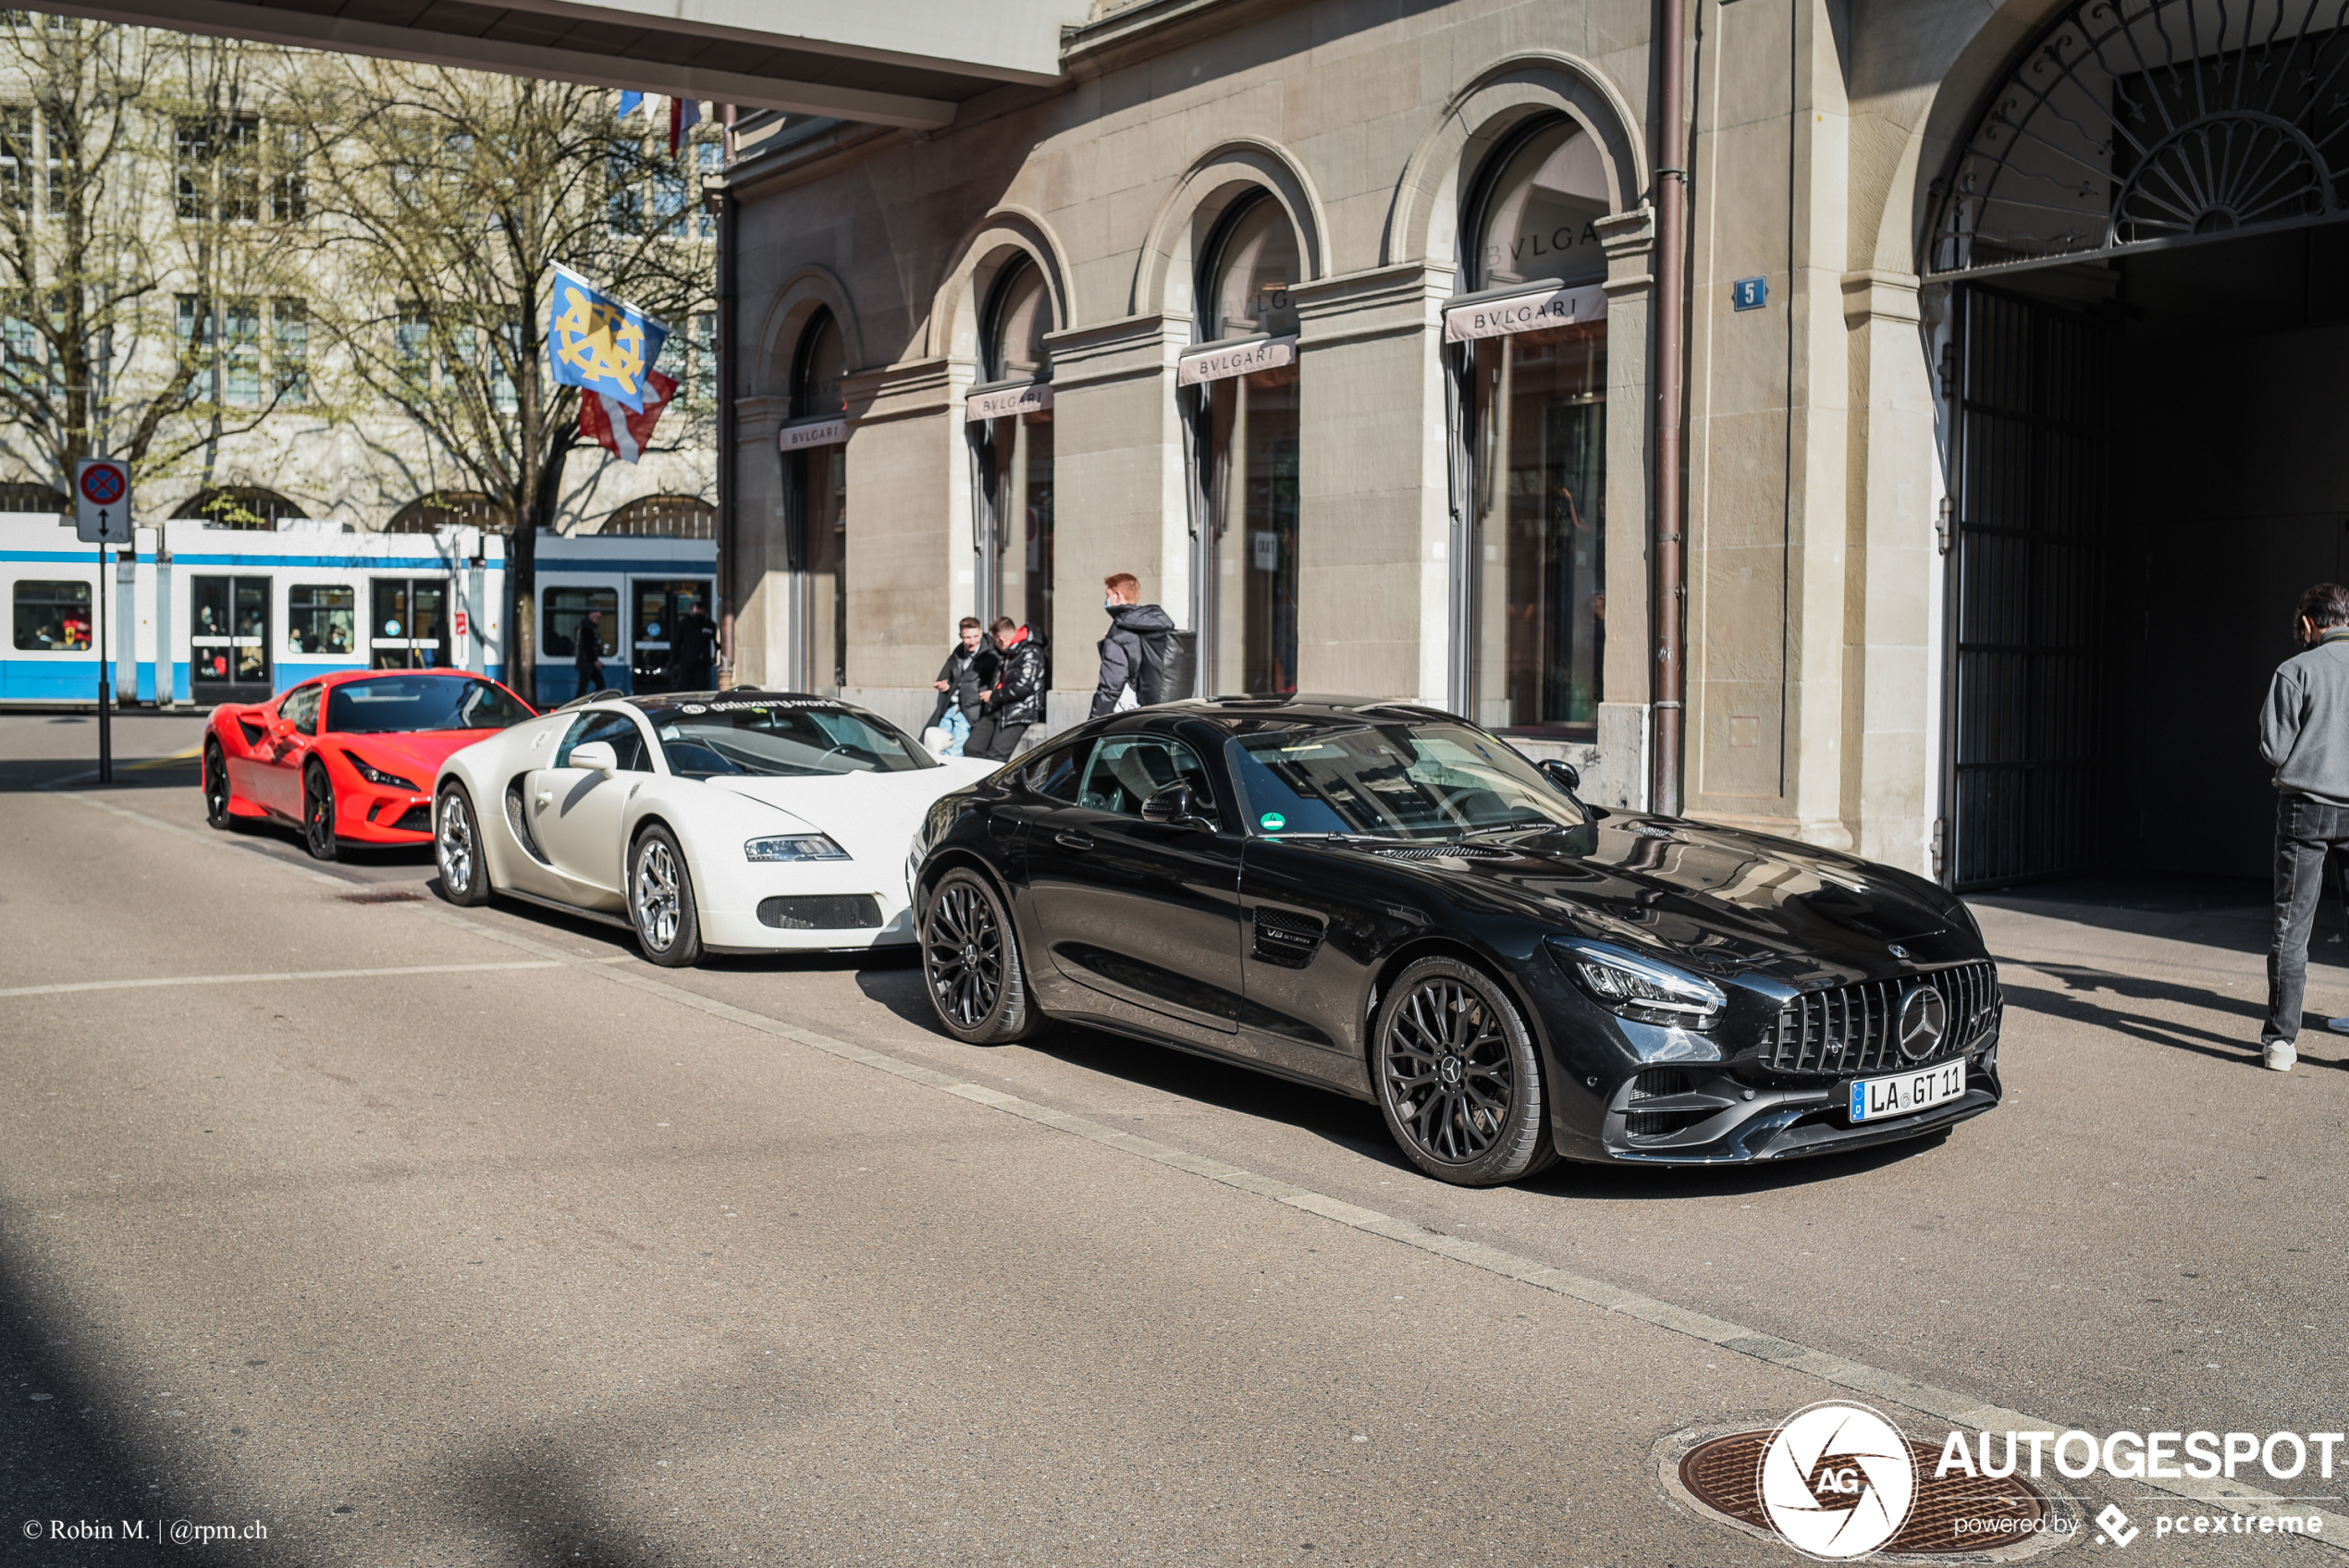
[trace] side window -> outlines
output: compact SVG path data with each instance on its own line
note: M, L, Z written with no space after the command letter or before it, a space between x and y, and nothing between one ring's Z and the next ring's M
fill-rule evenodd
M1206 770L1193 752L1184 743L1151 734L1113 737L1100 742L1086 771L1076 803L1088 809L1138 817L1144 799L1176 782L1189 785L1202 804L1214 799Z
M620 772L651 772L642 730L627 714L602 710L581 716L572 725L557 749L552 766L559 768L572 766L571 754L577 746L591 741L603 741L614 746Z
M291 724L295 730L306 736L315 736L323 688L315 684L299 688L287 696L280 707L280 712Z
M1082 766L1089 748L1089 742L1080 741L1047 749L1026 765L1023 780L1029 790L1052 799L1072 802L1076 800Z

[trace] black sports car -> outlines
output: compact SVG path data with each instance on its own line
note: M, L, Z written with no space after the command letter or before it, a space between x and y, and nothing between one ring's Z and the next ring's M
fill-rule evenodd
M1570 767L1542 765L1453 716L1415 705L1341 698L1245 698L1163 704L1087 724L929 810L910 863L927 987L944 1029L972 1044L1016 1040L1046 1015L1219 1057L1378 1102L1398 1144L1424 1171L1455 1183L1503 1183L1565 1158L1665 1164L1735 1163L1809 1155L1930 1133L1997 1105L2000 988L1974 920L1960 900L1916 876L1777 838L1581 803Z

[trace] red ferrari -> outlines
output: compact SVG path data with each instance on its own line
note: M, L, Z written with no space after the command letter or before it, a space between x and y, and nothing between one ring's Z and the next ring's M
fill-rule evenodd
M440 765L450 753L535 714L528 704L499 683L460 671L350 671L307 680L264 704L226 704L213 710L203 744L202 784L210 826L224 830L236 819L272 819L301 827L310 854L321 860L335 860L340 844L410 845L432 841L432 787Z

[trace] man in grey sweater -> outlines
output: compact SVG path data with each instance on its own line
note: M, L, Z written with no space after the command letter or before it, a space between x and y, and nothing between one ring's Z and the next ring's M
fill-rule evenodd
M2349 853L2349 586L2322 582L2303 593L2294 631L2305 650L2281 666L2273 677L2260 719L2261 754L2274 769L2274 785L2279 792L2268 1017L2261 1033L2265 1065L2284 1072L2294 1064L2305 996L2307 949L2328 865L2340 869L2340 856ZM2349 907L2349 880L2343 881L2344 905Z

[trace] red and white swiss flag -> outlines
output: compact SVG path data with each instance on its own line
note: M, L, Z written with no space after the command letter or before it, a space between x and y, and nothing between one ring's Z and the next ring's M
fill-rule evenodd
M646 393L642 412L632 411L623 404L607 395L582 390L579 430L582 436L594 439L626 462L636 463L650 442L659 416L670 401L678 384L674 379L657 371L646 372Z

